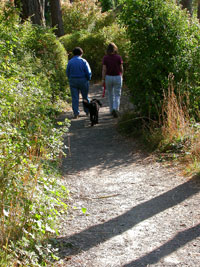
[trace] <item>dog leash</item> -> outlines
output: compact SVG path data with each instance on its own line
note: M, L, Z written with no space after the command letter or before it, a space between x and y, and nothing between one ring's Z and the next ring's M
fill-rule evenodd
M106 96L105 95L105 88L106 90L105 81L102 87L103 91L102 97Z

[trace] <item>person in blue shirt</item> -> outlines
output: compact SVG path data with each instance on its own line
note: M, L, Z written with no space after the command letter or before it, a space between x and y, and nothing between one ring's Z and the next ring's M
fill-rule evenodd
M91 79L92 74L91 69L88 62L84 59L82 58L83 52L83 51L80 47L76 47L73 51L73 55L74 55L72 59L70 59L67 65L66 72L69 82L72 99L72 107L74 115L74 118L78 118L80 112L79 109L79 94L81 93L83 100L85 99L89 102L88 96L89 88L89 82ZM84 106L83 107L84 111L88 116L88 109Z

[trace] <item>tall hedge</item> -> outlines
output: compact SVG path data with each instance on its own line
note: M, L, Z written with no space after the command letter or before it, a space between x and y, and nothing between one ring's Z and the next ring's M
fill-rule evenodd
M189 93L191 98L191 109L198 106L199 102L199 93L198 84L200 71L199 64L196 64L196 58L199 57L199 43L200 30L198 21L189 17L187 13L180 8L175 1L151 0L126 0L123 4L123 8L121 16L121 20L127 28L127 32L131 42L130 53L130 64L128 84L132 95L132 100L141 112L147 115L156 116L157 112L161 106L163 94L163 90L166 90L168 86L168 76L170 72L174 74L176 83L182 84L181 89Z

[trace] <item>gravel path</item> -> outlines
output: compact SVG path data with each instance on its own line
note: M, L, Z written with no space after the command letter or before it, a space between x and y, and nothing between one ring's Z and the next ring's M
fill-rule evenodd
M100 121L98 125L90 127L89 118L83 115L77 120L72 120L70 132L66 138L66 145L70 145L70 153L63 162L63 175L71 193L71 203L78 208L70 211L61 224L61 234L59 238L61 260L54 266L85 267L107 267L178 266L200 267L200 211L199 207L200 193L200 181L195 177L190 179L182 176L179 172L172 167L164 166L142 151L136 141L126 140L116 132L116 120L109 115L107 101L101 98L101 87L97 84L91 87L91 96L101 100L104 106L100 110ZM81 207L87 209L86 213L81 213Z

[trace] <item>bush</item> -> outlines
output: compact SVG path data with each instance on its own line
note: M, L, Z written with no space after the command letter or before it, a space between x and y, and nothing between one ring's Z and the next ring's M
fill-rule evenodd
M96 32L97 32L101 30L105 27L112 26L116 20L116 15L113 11L109 11L107 12L101 13L101 16L97 16L96 19L95 23L90 27L90 31L95 33Z
M115 42L119 49L119 52L123 59L125 64L126 69L128 54L127 56L128 47L129 43L126 37L125 30L121 28L116 24L112 24L111 26L105 27L101 29L101 31L89 33L90 32L84 31L76 32L76 33L63 36L60 40L61 42L69 53L70 57L72 56L72 51L75 46L79 46L83 49L84 53L83 57L88 61L91 67L92 71L93 79L101 79L102 65L102 59L105 54L107 46L110 42Z
M96 32L103 28L104 27L112 25L115 21L116 20L116 16L115 12L111 11L106 12L102 13L101 11L101 7L98 5L98 1L94 0L86 1L77 0L72 3L66 2L62 4L62 12L63 22L65 34L69 34L74 33L78 31L86 30L90 32Z
M67 191L60 181L60 176L57 170L58 158L63 154L62 149L63 144L62 139L63 131L67 131L67 127L63 128L56 127L55 120L55 114L59 109L56 102L52 104L52 95L54 86L60 89L60 77L55 77L57 71L56 67L64 69L60 59L57 59L56 55L65 56L66 52L50 31L46 31L39 27L34 27L30 23L20 24L18 16L13 9L5 7L4 11L0 13L0 111L0 177L0 250L0 266L42 266L44 255L53 253L45 243L44 239L57 232L56 221L60 213L66 209L67 205L62 202L62 198L67 196ZM56 51L52 53L52 47L57 47ZM57 97L61 91L55 91ZM57 64L50 64L51 59ZM49 61L49 66L45 65Z
M65 49L53 33L51 29L44 28L37 26L31 27L29 23L27 26L29 33L23 41L24 45L29 49L34 52L36 57L38 60L38 67L36 71L44 73L50 83L52 100L55 101L55 99L61 97L66 100L66 96L69 94L69 90L67 87L67 80L65 71L68 60L67 53Z
M97 1L95 0L84 1L78 0L76 0L72 3L68 2L64 2L62 5L62 14L64 29L65 34L73 33L73 32L91 28L92 27L94 26L96 21L101 17L101 8L97 5Z
M170 72L174 74L176 83L182 83L183 90L190 90L191 104L190 108L194 111L194 106L199 104L199 89L197 88L199 77L199 64L194 64L199 53L199 37L200 35L199 24L195 19L191 19L180 7L176 5L174 1L150 0L136 0L134 1L128 0L124 2L121 19L126 26L131 43L130 53L130 65L128 83L132 96L132 101L144 115L155 117L161 109L163 96L163 90L167 90L168 86L168 76Z
M6 43L0 41L0 47L2 51L6 56L8 54L13 56L9 58L9 64L13 64L18 63L12 68L7 69L6 75L9 76L18 75L17 72L18 68L24 68L24 73L29 67L34 74L42 73L49 82L50 87L49 92L53 100L57 97L62 97L66 98L69 93L69 89L67 87L67 80L65 72L66 67L68 59L66 51L62 45L53 33L51 29L43 28L37 25L33 26L31 23L27 22L22 25L18 23L16 24L15 20L18 20L17 15L12 11L5 9L4 15L1 19L1 36L2 40L6 40ZM4 17L8 21L6 22L3 21ZM10 23L12 18L14 20L12 24ZM8 27L9 32L4 31ZM38 62L33 63L34 59ZM11 11L13 16L9 17L11 13Z
M109 10L114 8L114 1L112 0L100 0L101 6L102 8L102 12L105 12Z

